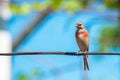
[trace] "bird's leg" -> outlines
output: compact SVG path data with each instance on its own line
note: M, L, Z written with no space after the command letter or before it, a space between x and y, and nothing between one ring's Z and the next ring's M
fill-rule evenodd
M85 53L83 56L84 68L85 71L86 69L86 64Z
M85 62L85 65L86 69L90 70L89 69L88 60L88 54L87 56L88 51L85 51L85 56L84 54L85 60L84 58Z
M87 53L89 52L87 51L85 51L86 56L88 57Z

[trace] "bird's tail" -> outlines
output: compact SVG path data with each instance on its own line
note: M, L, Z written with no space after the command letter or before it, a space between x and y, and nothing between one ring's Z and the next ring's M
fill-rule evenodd
M84 65L84 70L89 70L88 60L88 56L86 52L83 57Z

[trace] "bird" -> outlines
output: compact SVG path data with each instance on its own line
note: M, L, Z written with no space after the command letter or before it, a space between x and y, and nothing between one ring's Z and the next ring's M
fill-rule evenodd
M84 67L85 72L87 70L89 70L88 59L88 55L87 55L89 48L89 39L88 32L85 28L83 23L79 22L77 22L76 26L77 24L76 28L77 28L75 35L76 39L76 41L80 50L77 54L79 54L79 52L83 52L84 53L83 57Z

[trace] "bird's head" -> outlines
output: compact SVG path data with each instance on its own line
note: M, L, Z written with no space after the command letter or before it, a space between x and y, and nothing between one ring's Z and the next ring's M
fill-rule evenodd
M79 22L76 24L77 29L84 29L84 27L83 23Z

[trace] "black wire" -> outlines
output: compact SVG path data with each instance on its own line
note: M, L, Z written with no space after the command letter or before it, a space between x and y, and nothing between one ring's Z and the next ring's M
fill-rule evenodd
M84 52L80 52L78 53L80 54L76 54L79 52L14 52L12 53L0 53L0 56L9 56L22 55L63 55L76 56L80 56L84 55ZM88 55L120 55L120 52L88 52Z

